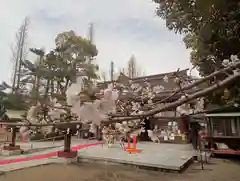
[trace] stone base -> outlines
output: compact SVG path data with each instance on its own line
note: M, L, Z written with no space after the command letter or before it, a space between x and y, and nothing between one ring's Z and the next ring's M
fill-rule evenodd
M3 147L3 151L4 150L12 151L21 150L20 145L10 146L12 145L6 145Z
M3 146L3 147L1 151L1 155L4 156L21 155L22 153L22 149L21 151L20 145L16 145L14 146L10 145L7 145Z
M63 151L59 151L58 153L58 157L65 158L73 158L77 157L77 151L68 151L70 152Z
M1 153L2 156L7 156L20 155L22 154L22 150L2 150Z

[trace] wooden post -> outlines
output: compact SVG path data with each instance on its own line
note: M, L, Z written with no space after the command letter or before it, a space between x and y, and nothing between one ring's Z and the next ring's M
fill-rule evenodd
M100 141L102 140L102 129L103 127L101 123L97 128L97 140Z
M9 145L4 146L3 149L4 150L12 151L21 150L20 147L20 145L16 145L16 137L17 129L16 127L12 127L11 129L11 133L7 132L5 133L9 135L7 136L10 136L10 138L8 138L10 143L9 144Z
M16 142L16 134L17 130L16 127L12 127L14 128L11 128L12 138L12 144L11 142L10 146L14 147Z
M130 149L131 147L131 137L129 137L128 140L128 147L126 147Z
M76 126L76 138L79 139L80 139L80 135L81 133L80 132L81 126L82 125L78 124Z
M72 151L71 148L71 141L72 131L69 127L67 130L67 132L64 138L64 149L63 151L59 151L58 153L58 157L69 158L73 158L77 157L77 151Z
M72 131L69 127L67 130L67 133L64 138L64 151L66 152L70 152L71 150L71 135Z

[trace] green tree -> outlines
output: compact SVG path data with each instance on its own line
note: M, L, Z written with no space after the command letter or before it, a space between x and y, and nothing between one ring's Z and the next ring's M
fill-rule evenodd
M97 55L97 51L96 46L92 44L89 40L76 35L73 31L69 31L58 34L55 40L56 48L48 53L42 53L38 62L33 63L30 61L24 61L24 65L26 69L26 73L25 82L29 83L30 80L34 82L33 86L32 95L37 95L37 97L31 97L37 100L46 100L50 94L51 95L58 96L58 98L64 98L66 90L70 83L75 82L77 76L82 76L84 81L91 83L93 79L98 79L97 70L98 72L98 66L92 63L93 58ZM33 52L38 53L37 49L34 49ZM37 90L39 94L35 94ZM44 90L39 92L39 89Z
M240 18L240 5L239 0L233 0L229 1L225 0L154 0L154 2L158 4L157 11L158 16L164 19L169 30L172 30L176 33L183 34L185 35L184 40L187 48L191 49L191 61L193 65L198 67L199 71L202 76L208 75L213 72L222 67L222 60L228 58L232 55L237 55L240 51L240 37L239 39L240 26L239 22ZM230 89L230 100L236 100L239 94L238 84L234 88ZM215 96L211 96L212 102L219 103L226 103L221 99L217 99L222 96L223 91L215 92ZM225 77L225 75L221 75L215 79L221 79ZM213 80L208 82L211 84Z
M98 53L96 46L91 43L91 41L80 36L78 36L72 31L67 31L69 32L65 32L58 34L55 40L56 46L55 52L58 60L58 61L62 63L58 64L62 67L59 67L60 78L63 83L64 81L64 85L59 85L64 87L64 92L65 92L69 84L76 81L76 77L78 76L82 76L83 80L90 83L92 79L97 79L99 78L97 74L98 69L99 69L97 65L93 64L92 61L94 58Z

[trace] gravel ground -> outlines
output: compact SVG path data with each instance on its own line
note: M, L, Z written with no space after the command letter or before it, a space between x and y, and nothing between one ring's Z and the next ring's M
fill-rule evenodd
M218 159L213 159L210 164L204 166L206 170L201 170L200 165L196 164L191 165L187 170L180 174L178 173L166 173L162 172L150 171L139 169L135 169L131 167L123 166L115 166L91 164L74 165L74 164L67 165L55 164L36 167L21 170L10 172L0 175L0 181L55 181L240 181L240 164L236 162L226 160Z

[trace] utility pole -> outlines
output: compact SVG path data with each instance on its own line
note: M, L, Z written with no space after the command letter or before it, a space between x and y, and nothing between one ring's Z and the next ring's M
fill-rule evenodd
M90 42L93 43L94 37L94 28L93 23L90 23L89 32L88 36L90 37L88 37Z
M27 42L25 42L27 34L27 30L29 22L29 20L27 19L25 19L23 24L21 28L21 42L19 56L19 65L18 70L17 85L17 91L20 87L20 83L21 73L22 62L24 61L23 58L24 44Z
M110 76L112 83L114 79L114 63L115 62L111 61L110 70Z
M133 54L128 62L128 75L131 79L132 78L136 77L136 63L134 55Z
M93 32L94 30L93 23L90 23L88 38L91 44L93 44ZM93 58L89 56L88 58L87 56L87 60L89 66L90 64L90 67L93 59ZM88 79L89 82L91 78L89 74Z

